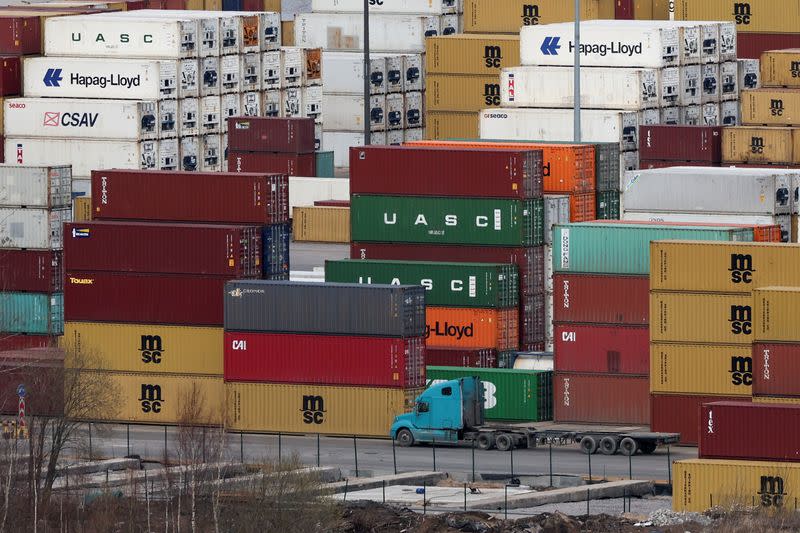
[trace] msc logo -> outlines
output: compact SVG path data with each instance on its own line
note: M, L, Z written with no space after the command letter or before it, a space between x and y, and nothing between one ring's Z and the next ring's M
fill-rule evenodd
M62 70L61 68L48 68L43 78L43 82L46 87L60 87L60 83L63 79L62 74L61 76Z
M558 55L558 50L562 47L559 45L560 37L545 37L541 46L540 49L543 55Z
M540 17L538 5L530 5L526 4L522 6L522 14L521 16L523 24L527 26L532 25L538 25Z
M731 381L733 385L738 386L740 385L751 386L753 382L753 363L751 357L747 357L731 356L731 369L729 372L731 375Z
M141 408L144 413L160 413L164 402L162 395L161 385L141 384L141 394L139 400L141 404Z
M731 265L729 269L731 273L731 281L735 284L743 283L747 284L752 283L753 279L752 274L757 271L753 267L753 263L752 256L748 254L731 254Z
M484 56L485 64L486 68L501 68L502 58L503 58L501 46L494 46L486 46L484 52Z
M756 154L763 154L765 145L763 137L751 137L751 153Z
M378 6L384 5L384 4L383 0L369 0L369 5L380 5Z
M141 335L139 352L141 352L141 361L146 364L150 363L159 364L162 362L162 356L165 350L163 348L162 338L157 335Z
M800 78L800 61L791 61L790 64L790 72L792 77L796 78Z
M326 412L324 406L324 399L320 396L314 396L304 395L302 399L302 414L304 424L322 424L324 421L324 413Z
M783 116L784 110L784 105L782 99L771 99L770 103L771 115L774 116Z
M785 487L785 483L782 477L776 476L761 476L760 481L760 491L756 493L760 496L761 505L767 507L782 507L784 502L784 496L786 496Z
M733 3L733 15L736 23L742 25L749 25L751 21L751 7L749 3Z
M499 106L501 102L500 93L500 88L499 84L485 84L484 89L484 96L485 102L487 106Z
M737 335L741 334L746 335L752 334L752 310L750 306L742 306L732 305L730 309L730 316L731 330L733 334Z

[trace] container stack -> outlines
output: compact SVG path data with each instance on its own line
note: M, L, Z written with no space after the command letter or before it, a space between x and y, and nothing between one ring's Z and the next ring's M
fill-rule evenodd
M794 316L800 302L800 292L796 287L800 284L796 280L796 275L788 265L797 260L798 248L794 245L783 250L767 250L783 261L779 264L771 263L776 270L781 267L784 271L782 276L775 275L768 278L759 273L760 288L753 292L754 319L753 346L753 401L757 403L783 403L800 404L800 371L798 365L800 350L800 335L789 317ZM768 285L791 285L787 287L768 287Z
M293 176L316 177L315 128L314 118L278 118L234 117L228 119L228 168L233 172L250 172L281 173Z
M236 431L253 432L319 433L331 435L385 436L395 416L409 410L425 385L425 296L423 288L416 286L359 285L275 282L239 280L228 283L225 289L225 372L229 428Z
M19 95L21 91L21 61L19 57L3 54L7 53L6 47L0 41L0 107L4 110L4 100L9 96ZM2 110L0 112L0 163L5 162L4 149L4 135Z
M700 227L623 224L599 221L592 223L556 225L553 238L555 374L555 419L560 422L599 422L623 424L647 424L650 420L648 375L650 371L648 326L654 311L648 309L648 276L651 271L650 242L669 238L733 241L752 241L753 228ZM695 314L694 324L702 324Z

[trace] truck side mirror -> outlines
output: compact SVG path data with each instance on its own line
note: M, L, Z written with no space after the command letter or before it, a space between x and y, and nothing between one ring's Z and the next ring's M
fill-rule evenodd
M417 405L417 409L416 409L418 413L425 413L429 412L429 404L426 402L418 402Z

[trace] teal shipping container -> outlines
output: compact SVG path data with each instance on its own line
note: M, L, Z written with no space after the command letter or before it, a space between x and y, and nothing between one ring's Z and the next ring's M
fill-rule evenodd
M353 195L351 199L351 234L353 242L375 242L504 246L541 246L544 241L544 203L542 198L525 200L507 199L379 196Z
M426 305L453 307L488 308L501 308L516 307L519 302L519 283L516 265L508 264L395 261L365 260L328 260L325 265L325 282L408 285L421 285L426 288Z
M753 240L753 230L746 228L661 225L649 225L591 222L556 225L553 229L553 267L555 272L592 273L627 275L650 275L650 245L651 241L670 240L700 240L749 242Z
M553 392L552 371L542 371L502 369L449 367L429 366L425 369L427 373L427 386L443 381L473 376L479 377L484 385L484 399L485 415L487 420L524 421L543 421L552 420L553 412Z
M324 151L322 152L316 152L316 177L321 178L331 178L335 177L334 172L334 151Z
M64 315L63 310L63 293L48 294L15 292L0 292L0 332L54 335L59 335L63 334Z

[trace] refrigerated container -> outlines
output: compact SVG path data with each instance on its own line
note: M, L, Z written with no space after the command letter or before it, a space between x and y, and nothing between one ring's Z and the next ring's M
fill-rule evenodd
M375 2L369 6L369 12L396 14L428 14L432 15L455 14L458 10L458 0L400 0L388 4ZM363 13L365 4L360 0L311 0L311 11L315 13Z
M63 291L63 273L62 252L55 250L8 250L0 249L0 277L3 281L0 286L5 291L30 292L50 293Z
M647 276L638 276L556 273L553 277L553 318L555 322L576 324L585 323L647 326L649 316L649 280Z
M281 62L282 66L281 77L281 88L304 87L322 84L322 74L321 70L322 64L322 47L287 47L281 47Z
M93 170L107 168L155 169L158 162L158 141L141 141L99 140L5 137L5 144L6 163L31 166L38 165L43 166L50 165L72 164L72 176L89 176Z
M49 294L21 292L12 292L0 292L0 307L4 310L0 315L0 328L5 334L10 333L43 334L55 336L61 335L63 331L64 313L64 296L61 292Z
M72 208L46 209L8 208L0 207L0 248L49 249L57 250L63 247L63 224L71 220Z
M364 95L332 94L327 92L323 94L322 107L325 111L325 126L326 134L333 131L343 131L364 132ZM385 95L370 95L369 102L370 131L384 131L387 127L387 104ZM363 133L361 133L362 139L363 144Z
M326 93L363 94L364 84L364 73L363 54L359 52L341 52L325 50L322 53L322 84ZM371 94L385 94L387 86L387 77L386 58L370 56L369 69L367 75Z
M655 394L704 395L719 395L729 397L751 397L755 374L755 366L749 345L716 345L698 344L652 343L650 347L650 391Z
M9 165L0 165L0 206L8 207L12 206L30 208L50 208L70 206L72 190L72 174L70 166L20 166L8 164Z
M760 88L761 84L761 76L759 59L743 59L737 59L738 73L738 86L740 91L756 89Z

